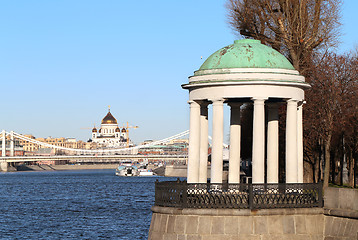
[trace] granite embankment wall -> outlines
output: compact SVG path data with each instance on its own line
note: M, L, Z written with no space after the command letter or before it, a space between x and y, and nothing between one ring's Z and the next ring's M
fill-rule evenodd
M324 192L325 203L324 208L311 208L273 209L252 210L246 209L185 209L154 206L152 209L153 213L149 233L148 240L169 240L173 239L200 240L212 240L216 239L231 240L247 239L262 240L278 239L282 240L286 239L301 240L311 239L324 240L358 240L358 189L326 188Z
M189 239L202 240L230 240L249 239L251 240L288 239L292 240L299 239L305 240L310 239L323 239L324 221L323 209L319 208L307 209L269 209L259 210L237 209L181 209L158 207L152 207L153 214L148 239L153 240Z
M325 240L342 240L351 239L358 240L358 189L336 188L330 188L332 187L324 189L324 204L325 226L324 237L325 235Z

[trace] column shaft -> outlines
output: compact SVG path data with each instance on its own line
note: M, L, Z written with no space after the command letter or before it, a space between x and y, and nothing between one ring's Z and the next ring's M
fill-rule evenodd
M211 165L211 183L217 183L221 184L223 179L222 177L223 175L223 100L216 100L214 101L213 102L213 109L212 136L212 142Z
M298 180L297 178L298 183L303 183L303 127L302 110L303 104L301 104L298 106L297 115L297 151L298 169Z
M286 183L297 183L298 177L297 179L298 173L297 162L297 100L288 100L287 102L287 106L286 129Z
M240 183L240 153L241 147L240 149L241 139L241 128L240 109L241 103L230 103L231 110L230 125L230 151L229 166L229 170L228 183L229 183L233 184Z
M279 126L278 105L276 104L270 104L268 108L268 118L267 141L267 183L278 183L279 167Z
M264 183L264 172L265 142L265 114L264 105L265 99L254 99L253 128L253 134L252 157L252 183Z
M190 112L189 143L188 157L187 178L187 182L190 183L198 183L199 171L199 162L200 132L200 106L197 102L193 101L189 101L190 107Z
M208 110L207 105L208 104L204 103L201 106L200 111L201 115L200 116L200 152L199 171L199 183L207 183L207 174L208 148Z

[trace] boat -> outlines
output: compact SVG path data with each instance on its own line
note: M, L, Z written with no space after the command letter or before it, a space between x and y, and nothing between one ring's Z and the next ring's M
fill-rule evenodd
M132 161L128 160L124 160L117 168L115 174L118 176L151 176L155 175L153 171L149 169L147 169L147 163L142 163L138 165L135 165Z
M139 170L139 176L153 176L154 174L152 171L148 170Z
M139 176L153 176L154 174L154 172L150 169L147 168L148 164L146 163L141 163L138 168L139 174Z
M117 167L115 174L118 176L139 176L140 172L139 172L137 167L133 165L127 166L129 165L121 165Z

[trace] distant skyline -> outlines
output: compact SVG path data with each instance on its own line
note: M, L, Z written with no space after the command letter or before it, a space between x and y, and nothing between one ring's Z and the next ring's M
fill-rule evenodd
M111 105L111 112L121 127L128 122L139 129L130 129L130 137L136 144L148 139L158 140L189 129L188 91L180 88L188 79L213 52L233 42L238 36L234 34L227 23L225 1L207 1L202 0L190 1L125 1L109 0L105 1L83 0L50 1L42 0L31 1L19 0L17 1L1 1L0 6L0 53L1 109L0 128L24 134L31 134L37 137L64 137L87 141L91 136L91 129L95 123L98 128L102 119L108 112L108 105ZM358 43L358 34L355 29L358 22L358 17L355 11L358 7L358 0L345 1L342 10L342 43L337 51L341 53L352 50Z

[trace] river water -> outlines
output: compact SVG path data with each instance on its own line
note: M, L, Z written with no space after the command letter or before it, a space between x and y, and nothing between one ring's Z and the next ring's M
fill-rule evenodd
M170 178L156 177L116 177L114 170L83 170L78 171L28 172L0 173L0 239L132 239L147 239L151 218L151 207L154 203L154 183L156 179L163 180L175 180Z

